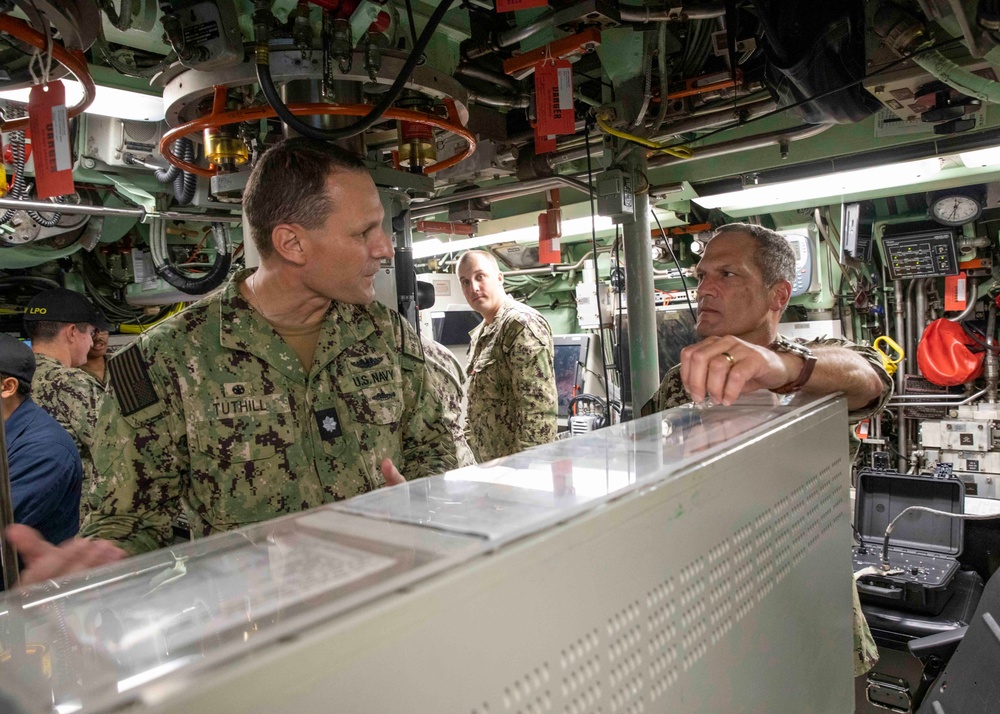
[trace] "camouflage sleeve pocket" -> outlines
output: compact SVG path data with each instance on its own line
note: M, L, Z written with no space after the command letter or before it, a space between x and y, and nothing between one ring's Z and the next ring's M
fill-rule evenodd
M193 427L198 451L208 456L222 468L234 463L240 463L271 458L276 453L273 443L263 443L261 440L269 431L258 417L248 416L246 417L221 419L217 421L196 423Z

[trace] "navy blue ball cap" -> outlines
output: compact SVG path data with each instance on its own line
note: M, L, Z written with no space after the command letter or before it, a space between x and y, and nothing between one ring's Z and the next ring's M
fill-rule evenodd
M28 305L23 316L26 322L39 321L48 321L70 323L86 323L97 326L99 322L107 322L87 297L80 293L62 288L58 288L40 292Z
M97 309L97 313L96 322L92 323L97 329L106 332L111 332L115 327L110 323L105 314L101 309Z
M35 357L30 347L22 341L6 333L0 333L0 371L4 376L13 377L26 384L31 383L36 367Z

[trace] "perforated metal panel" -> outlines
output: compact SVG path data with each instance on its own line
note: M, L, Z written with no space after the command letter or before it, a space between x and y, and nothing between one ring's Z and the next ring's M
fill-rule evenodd
M660 712L804 711L837 714L851 710L853 698L846 422L844 403L825 401L777 421L771 433L737 441L729 452L693 466L673 480L627 497L504 548L455 571L295 639L244 665L224 668L151 711L318 711L332 704L341 711L606 714Z

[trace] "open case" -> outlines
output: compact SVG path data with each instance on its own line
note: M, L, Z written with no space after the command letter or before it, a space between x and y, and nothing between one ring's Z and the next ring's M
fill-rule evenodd
M912 511L897 522L890 537L889 559L893 574L864 575L858 581L858 591L862 601L912 612L935 615L940 613L952 595L963 541L963 520L921 511ZM911 506L921 506L951 513L962 513L964 508L964 485L959 479L951 477L914 476L864 469L858 475L855 508L855 522L862 544L853 548L854 571L879 564L886 528L903 510Z

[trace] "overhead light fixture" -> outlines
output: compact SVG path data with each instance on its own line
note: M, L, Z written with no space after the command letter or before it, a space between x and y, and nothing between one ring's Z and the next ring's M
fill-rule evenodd
M727 212L781 206L815 200L842 200L852 195L875 190L892 189L918 184L939 173L941 169L941 158L931 158L854 170L790 181L749 187L743 190L690 199L704 208L713 209L718 208Z
M86 113L128 120L158 122L165 118L165 107L161 96L105 86L97 85L94 102L84 111ZM71 107L80 101L84 94L83 86L75 80L62 79L66 93L66 105ZM0 92L0 98L27 104L30 87Z
M988 147L990 148L968 151L959 153L959 157L964 165L969 168L980 168L990 166L996 166L1000 165L1000 147Z
M413 246L413 259L420 259L455 252L460 252L508 242L538 242L538 226L528 226L486 235L450 241L442 241L436 238L415 242ZM591 232L592 218L588 216L562 221L562 237L570 237ZM613 229L615 224L611 218L597 215L593 220L593 227L598 232Z

